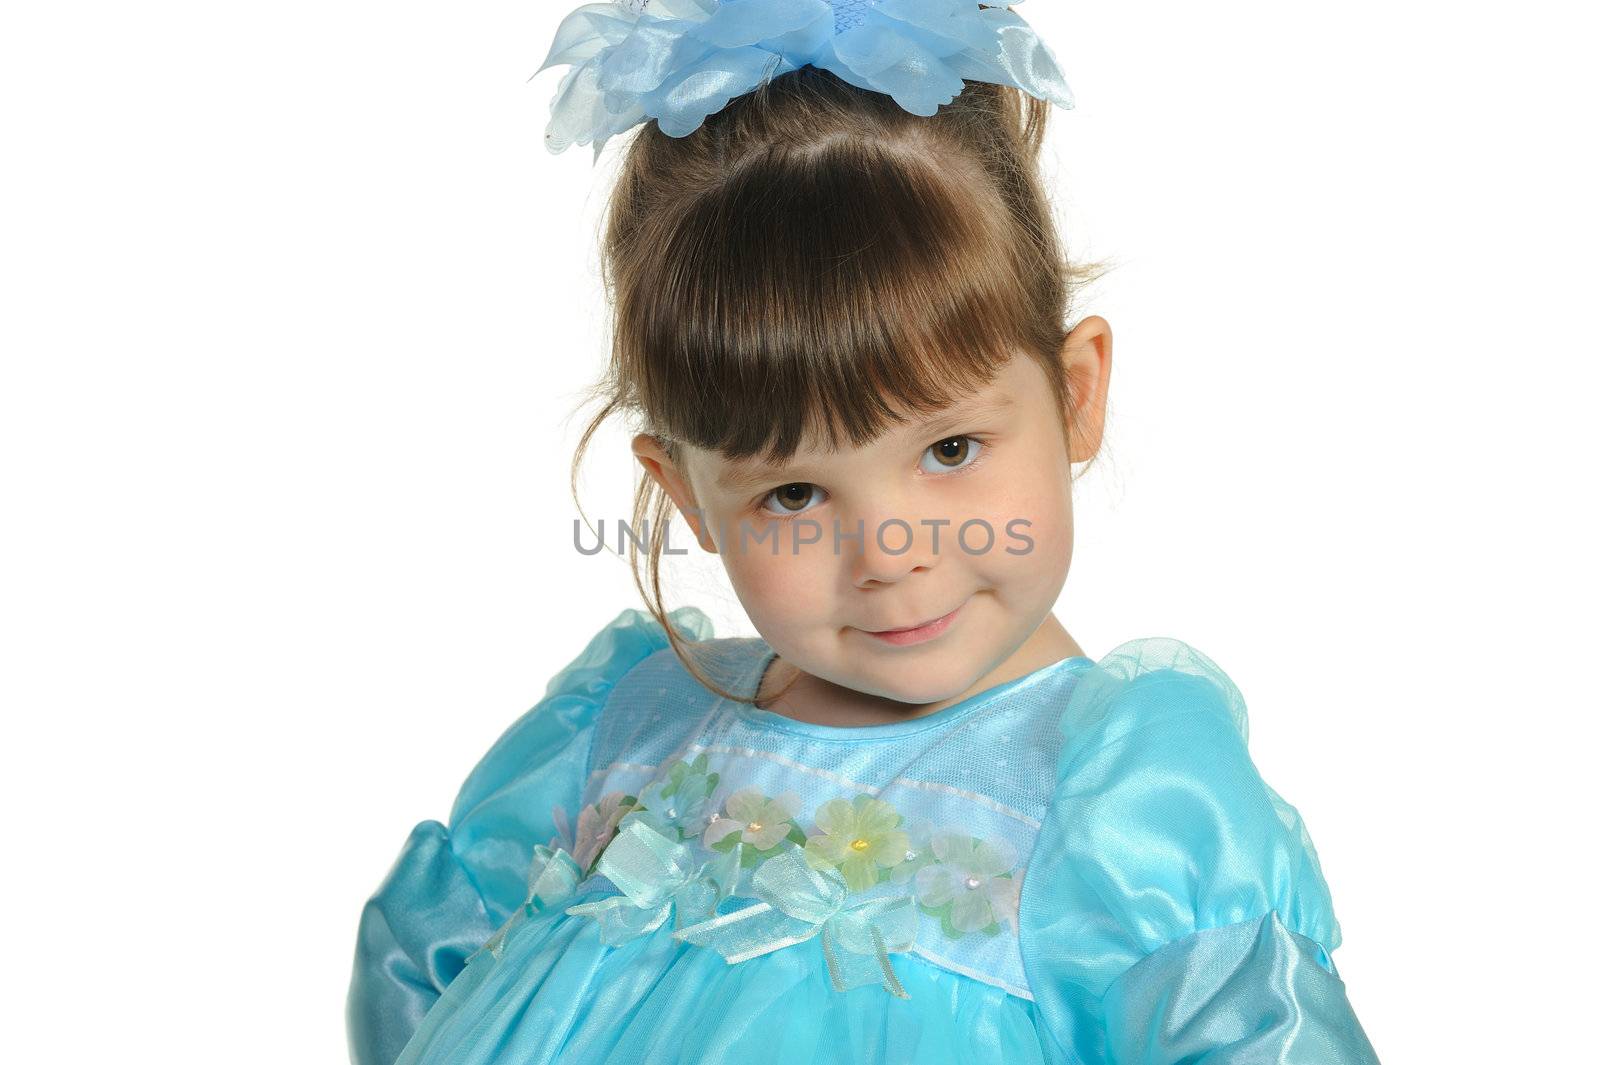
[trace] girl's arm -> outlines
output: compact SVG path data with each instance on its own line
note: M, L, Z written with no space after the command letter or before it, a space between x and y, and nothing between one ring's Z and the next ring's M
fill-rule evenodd
M1376 1065L1376 1057L1354 1014L1331 957L1341 935L1314 847L1298 814L1261 779L1247 752L1244 699L1213 662L1178 640L1148 639L1123 644L1081 677L1060 720L1063 738L1056 793L1024 882L1020 915L1024 958L1043 1018L1066 1059L1133 1065L1167 1065L1202 1060L1211 1065Z
M1103 1000L1111 1061L1152 1065L1197 1061L1227 1065L1266 1062L1284 1065L1377 1065L1377 1059L1346 997L1345 988L1322 945L1289 929L1274 910L1260 918L1195 933L1155 951L1113 983Z
M434 1002L465 965L466 959L490 936L496 925L461 859L453 852L449 828L433 819L415 826L389 873L361 912L346 1018L350 1057L353 1065L391 1065Z
M363 907L346 1005L347 1034L352 1065L392 1065L446 987L462 972L469 959L527 898L529 869L536 844L572 847L564 838L577 823L596 721L613 688L630 669L668 644L666 634L650 615L630 608L594 636L582 653L550 681L545 697L502 735L465 781L454 803L448 826L432 819L416 825L385 880ZM688 606L672 613L674 625L699 639L710 635L710 620Z

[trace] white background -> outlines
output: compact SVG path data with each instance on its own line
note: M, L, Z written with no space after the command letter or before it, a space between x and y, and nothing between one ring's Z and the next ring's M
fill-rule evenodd
M560 69L528 81L568 5L535 3L11 4L0 22L0 278L5 802L12 813L6 892L8 1059L86 1061L157 1047L166 1061L344 1061L342 1010L357 915L416 821L443 817L465 772L599 626L638 601L623 560L574 555L567 478L579 391L600 369L604 336L594 231L611 159L546 154L540 138ZM1135 636L1174 635L1214 657L1246 693L1257 765L1304 816L1320 849L1346 936L1336 960L1384 1062L1559 1060L1575 1049L1593 1009L1593 812L1596 388L1593 22L1577 5L1477 3L1032 3L1021 9L1057 51L1080 102L1054 122L1051 177L1072 250L1118 264L1080 305L1116 328L1108 455L1078 489L1078 550L1057 614L1093 656ZM592 517L622 514L636 475L616 423L588 463L582 499ZM669 572L675 602L700 604L726 636L752 632L710 558Z

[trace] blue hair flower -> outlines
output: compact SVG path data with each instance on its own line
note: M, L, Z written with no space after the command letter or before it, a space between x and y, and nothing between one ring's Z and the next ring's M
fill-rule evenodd
M621 0L582 5L561 21L549 54L536 73L555 65L570 65L553 98L545 142L557 154L574 144L593 144L596 160L608 138L653 118L668 136L685 137L732 100L779 75L807 65L829 71L853 86L887 94L912 115L931 116L960 93L966 80L1008 85L1066 108L1074 106L1071 93L1052 54L1030 26L1007 7L980 7L978 0Z

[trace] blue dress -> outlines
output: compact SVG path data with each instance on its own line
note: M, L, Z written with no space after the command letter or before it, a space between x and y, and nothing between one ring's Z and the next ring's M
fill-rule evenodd
M550 682L546 697L508 729L466 779L448 820L419 823L362 914L346 1013L355 1065L604 1065L1057 1063L1338 1065L1376 1062L1330 956L1341 938L1314 848L1296 812L1263 782L1247 754L1244 700L1211 660L1176 639L1133 639L1099 659L1067 658L921 718L863 728L816 725L715 697L686 672L649 614L626 609ZM670 617L715 658L709 669L730 690L753 693L774 652L759 638L717 638L702 612L686 606Z

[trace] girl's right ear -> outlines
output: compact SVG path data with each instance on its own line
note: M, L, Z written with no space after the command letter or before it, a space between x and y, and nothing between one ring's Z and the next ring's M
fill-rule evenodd
M711 553L717 553L716 545L709 533L687 475L677 465L659 439L647 433L639 433L632 439L632 451L650 476L674 502L703 549Z

